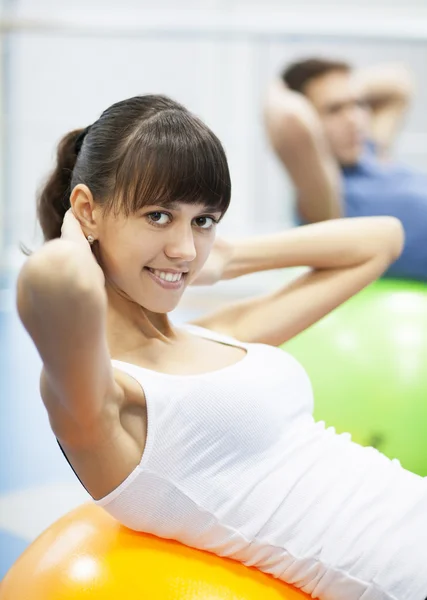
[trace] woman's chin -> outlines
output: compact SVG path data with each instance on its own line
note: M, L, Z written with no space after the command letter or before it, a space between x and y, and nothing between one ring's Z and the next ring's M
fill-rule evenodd
M171 312L176 309L182 297L182 293L180 293L179 296L177 294L175 298L166 299L162 299L158 298L151 300L146 299L139 304L145 309L153 313L161 314L165 314Z

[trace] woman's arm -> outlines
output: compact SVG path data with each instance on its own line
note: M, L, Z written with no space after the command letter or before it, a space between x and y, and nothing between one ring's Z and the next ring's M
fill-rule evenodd
M340 176L338 166L329 149L319 120L313 108L303 95L290 90L280 81L276 81L270 87L267 94L264 108L265 124L270 142L279 159L289 174L296 189L299 212L306 221L310 223L342 217Z
M386 156L392 145L412 97L413 93L413 83L409 72L403 65L378 65L361 69L355 72L354 76L362 97L366 100L371 110L371 136L377 147L380 155Z
M89 437L95 433L94 426L99 422L100 414L105 414L107 399L118 393L114 379L105 335L106 301L102 272L92 255L89 245L80 231L81 239L75 238L73 227L79 227L77 221L67 228L68 236L47 243L27 260L19 275L17 287L17 306L20 317L40 353L44 365L41 381L42 394L55 434L69 444L75 443L73 437L78 433L79 443L84 443L85 431Z
M228 279L259 271L299 266L312 267L310 271L277 291L263 296L235 303L208 316L198 319L195 324L225 333L243 341L259 342L277 345L293 337L320 319L380 276L401 253L404 240L403 228L398 220L392 217L365 217L367 218L340 219L306 226L267 236L249 238L233 243L229 259L224 267L222 279Z

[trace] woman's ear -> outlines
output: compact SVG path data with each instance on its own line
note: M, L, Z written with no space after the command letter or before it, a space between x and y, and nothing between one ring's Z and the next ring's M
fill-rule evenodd
M70 198L70 202L74 215L79 222L86 236L90 234L94 239L98 239L98 225L96 217L98 213L97 208L90 190L85 184L78 184L73 188Z

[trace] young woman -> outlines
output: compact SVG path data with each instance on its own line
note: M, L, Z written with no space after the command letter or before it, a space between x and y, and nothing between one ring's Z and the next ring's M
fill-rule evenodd
M422 600L427 594L425 551L427 544L427 481L408 472L373 449L361 447L313 420L311 383L300 365L275 345L294 336L376 279L401 252L404 239L399 221L386 217L331 221L273 235L230 243L215 239L215 228L227 209L232 188L223 147L212 132L182 106L163 96L140 96L113 105L89 128L68 134L59 145L58 164L39 198L38 213L47 243L27 260L18 279L18 311L44 362L40 388L55 435L81 481L97 503L130 528L168 538L252 565L324 600ZM175 308L189 282L210 283L252 272L300 265L311 266L309 274L270 295L235 304L179 329L171 324L166 313Z

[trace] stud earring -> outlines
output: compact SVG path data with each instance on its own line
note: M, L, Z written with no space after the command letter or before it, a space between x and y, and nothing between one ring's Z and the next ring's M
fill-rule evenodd
M90 245L92 245L94 243L95 239L90 233L87 237L87 240Z

